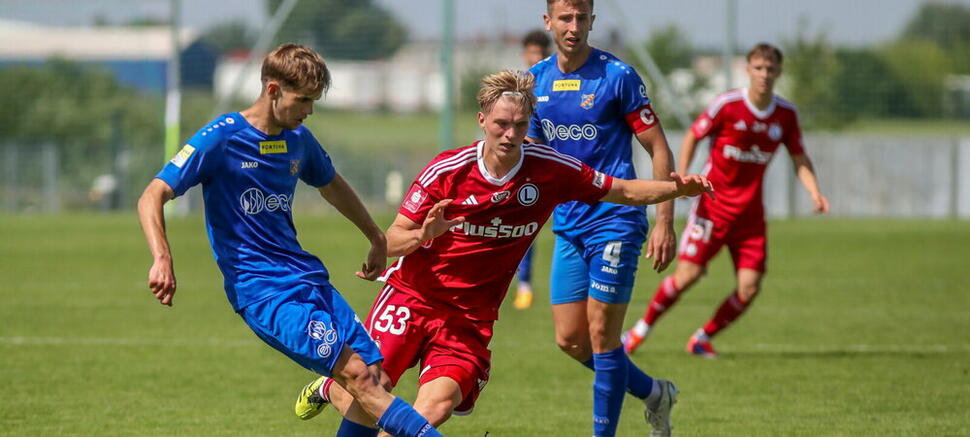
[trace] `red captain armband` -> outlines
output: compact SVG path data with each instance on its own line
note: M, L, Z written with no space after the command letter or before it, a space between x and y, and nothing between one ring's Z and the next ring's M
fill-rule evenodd
M659 123L659 119L649 103L632 112L625 115L625 118L628 125L634 134L638 134L651 128Z

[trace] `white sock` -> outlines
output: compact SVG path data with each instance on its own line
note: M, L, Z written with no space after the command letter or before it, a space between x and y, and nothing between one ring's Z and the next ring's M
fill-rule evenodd
M644 339L650 332L651 326L646 323L643 319L639 319L633 329L632 329L635 334Z
M702 342L709 342L710 338L703 329L704 328L699 328L695 335L696 340Z

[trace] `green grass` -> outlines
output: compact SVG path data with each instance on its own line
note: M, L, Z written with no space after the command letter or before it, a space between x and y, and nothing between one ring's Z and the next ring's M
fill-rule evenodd
M704 322L731 287L729 261L721 255L705 278L666 317L634 360L650 373L675 380L683 392L674 415L677 434L695 436L925 436L966 435L970 422L970 298L967 269L970 223L945 221L876 221L806 220L771 223L769 272L760 298L749 314L715 341L723 357L713 361L689 357L681 350L689 334ZM296 420L291 411L295 393L312 375L257 340L227 304L199 217L169 220L180 288L173 308L159 306L144 285L150 258L133 216L0 216L0 436L333 435L338 419L331 410L309 423ZM591 373L562 355L554 345L546 287L551 238L545 232L539 245L537 305L526 311L504 310L495 335L492 378L472 417L455 418L441 429L451 436L589 436ZM361 314L367 310L379 287L352 277L366 251L355 231L337 217L296 217L301 239L310 251L321 255L334 274L333 281ZM640 314L661 276L643 269L629 320ZM645 435L639 404L629 397L618 435ZM410 399L415 390L413 374L405 376L398 393Z

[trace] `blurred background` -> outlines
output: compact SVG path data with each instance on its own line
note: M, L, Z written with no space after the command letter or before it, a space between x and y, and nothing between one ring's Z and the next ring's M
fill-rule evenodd
M307 123L370 206L392 212L413 175L439 150L468 144L477 138L475 94L481 75L505 68L526 68L520 56L522 35L542 25L543 1L359 0L86 0L0 0L0 163L0 212L45 213L131 209L140 191L180 144L217 114L245 108L259 93L258 65L265 53L284 40L301 42L321 51L334 75L333 86ZM763 40L780 45L785 53L784 75L778 93L798 105L808 147L836 216L969 218L970 210L970 122L970 1L860 0L854 2L778 0L683 0L677 2L598 0L591 44L612 52L634 66L648 83L676 155L685 125L718 93L747 84L743 56L752 45ZM793 178L787 157L771 167L765 200L772 217L807 215L811 206ZM187 213L201 203L191 195L176 210ZM323 208L322 201L297 201L300 210ZM649 166L648 156L640 154L640 166Z

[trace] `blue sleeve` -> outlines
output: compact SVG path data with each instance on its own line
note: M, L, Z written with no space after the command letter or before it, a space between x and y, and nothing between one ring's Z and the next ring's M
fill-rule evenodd
M336 172L330 157L325 151L309 130L303 128L301 134L301 140L303 141L304 155L304 160L300 170L300 179L309 185L315 187L321 187L330 183L335 176Z
M208 132L206 126L197 132L169 162L163 168L156 176L168 184L173 190L176 196L182 195L190 188L200 183L206 182L213 173L213 170L224 155L221 151L221 147L224 142L224 136L218 131Z
M626 115L639 110L650 102L645 85L636 71L631 66L625 66L625 69L617 69L616 92L619 105L619 109L622 115Z

